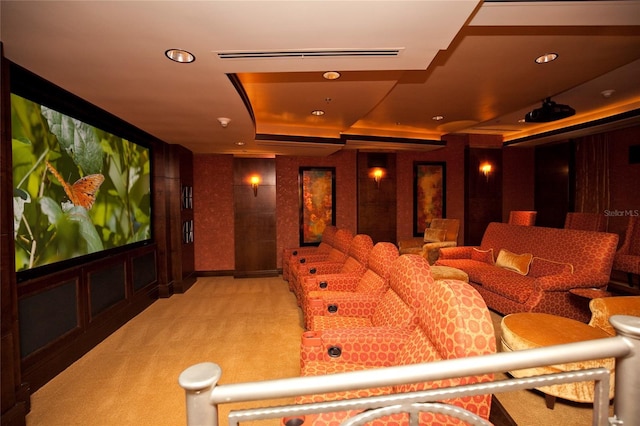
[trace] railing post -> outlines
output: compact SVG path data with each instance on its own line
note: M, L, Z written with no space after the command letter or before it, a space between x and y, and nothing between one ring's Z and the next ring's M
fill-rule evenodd
M615 419L625 425L640 425L640 317L624 315L613 315L609 320L619 336L623 337L625 341L629 344L631 350L627 356L616 358L614 411Z
M210 404L210 397L212 389L217 383L221 376L221 369L216 363L206 362L191 366L183 371L180 375L178 381L181 387L185 389L187 422L187 426L218 426L218 414L217 405Z

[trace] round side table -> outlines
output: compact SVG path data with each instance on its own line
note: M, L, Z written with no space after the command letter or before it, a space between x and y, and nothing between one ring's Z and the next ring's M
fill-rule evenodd
M611 337L602 330L572 319L543 313L517 313L505 316L501 321L502 339L502 347L504 352L537 348L541 347ZM547 386L536 388L545 394L547 407L553 409L556 397L578 402L593 402L594 396L594 381ZM614 382L615 360L611 358L511 371L511 375L518 378L523 377L582 369L604 367L610 371L612 376L609 393L611 399L614 394Z

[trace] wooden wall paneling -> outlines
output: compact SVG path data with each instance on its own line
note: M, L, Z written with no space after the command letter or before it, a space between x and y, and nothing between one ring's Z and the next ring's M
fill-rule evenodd
M487 226L490 222L502 222L502 149L467 147L465 154L465 166L466 180L465 197L466 201L465 216L465 245L479 245L481 241ZM486 176L480 172L480 165L486 162L491 163L492 171Z
M177 291L182 292L186 291L196 281L195 270L194 226L193 195L193 153L186 148L179 146L180 195L179 200L180 200L181 244L180 270L181 268L180 285ZM188 228L189 237L185 239L185 227ZM183 191L187 191L186 195ZM186 200L182 199L186 196Z
M549 227L562 228L566 217L566 213L573 210L573 198L575 181L574 176L573 154L574 150L573 144L569 142L536 147L535 154L535 197L534 205L537 212L536 225Z
M145 266L155 269L156 245L148 245L59 272L20 283L18 288L21 340L21 370L23 379L29 386L32 393L148 306L157 298L157 282L149 279L146 285L134 293L132 283L134 259L146 259Z
M131 284L131 289L128 288L128 297L130 297L141 290L157 283L158 276L157 271L157 251L153 249L149 249L131 257L131 277L129 281Z
M264 276L277 276L276 226L275 159L234 158L234 215L235 277ZM260 182L255 196L249 180L252 175L260 176Z
M392 153L379 153L359 152L357 158L358 192L357 196L358 208L357 213L358 217L357 232L363 234L369 235L375 243L382 241L396 243L397 239L396 204L397 193L396 188L396 155ZM372 166L383 165L386 170L378 188L371 175Z
M10 121L10 95L9 62L4 58L2 41L0 43L0 199L0 319L0 370L1 393L0 402L0 424L5 425L24 425L29 407L29 397L28 386L23 384L20 363L17 303L17 294L15 274L14 249L12 213L12 195L13 197Z
M129 279L127 279L127 270L126 259L122 259L108 267L101 268L88 274L86 278L88 294L89 317L89 321L93 321L97 317L111 309L115 306L121 304L126 303L127 293L127 287L130 287Z
M182 190L184 186L193 187L193 160L191 151L179 145L168 145L164 152L164 157L161 161L164 166L158 177L162 186L160 195L162 205L157 206L159 213L165 215L158 225L159 231L158 240L162 240L165 247L166 258L162 259L163 270L160 279L160 297L169 297L175 292L181 293L185 291L195 282L194 263L194 244L183 242L183 222L193 220L193 209L185 209L183 205Z
M169 208L170 206L170 180L168 174L170 154L168 145L160 144L153 151L153 173L154 177L153 182L153 232L157 247L158 289L159 297L169 297L173 292L173 279L171 257L171 216Z

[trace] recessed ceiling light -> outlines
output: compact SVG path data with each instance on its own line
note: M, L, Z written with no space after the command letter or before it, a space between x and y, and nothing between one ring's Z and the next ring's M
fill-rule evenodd
M551 62L557 59L559 54L555 53L547 53L536 58L535 61L538 64L542 64Z
M441 115L437 115L432 117L432 119L435 121L440 121L444 119L445 118Z
M323 72L323 77L328 80L335 80L341 77L341 75L339 72L335 71L328 71L324 73Z
M326 113L322 110L314 110L310 113L313 115L317 116L321 116L325 114Z
M245 142L240 141L238 142L233 143L237 146L244 146L245 144Z
M179 49L170 49L164 52L166 56L173 61L180 63L190 63L195 61L195 56L189 52L185 50Z
M613 89L606 89L608 90L603 90L601 93L602 97L606 98L610 98L615 92L615 90Z

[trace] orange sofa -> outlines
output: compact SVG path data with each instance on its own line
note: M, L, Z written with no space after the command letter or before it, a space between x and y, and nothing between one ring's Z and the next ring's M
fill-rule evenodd
M442 249L437 264L457 268L469 274L469 281L483 297L490 308L503 314L522 312L542 312L571 318L584 322L589 321L589 311L584 309L584 301L568 291L577 288L592 288L605 289L609 282L609 278L619 238L617 234L588 231L495 223L489 223L479 247L463 246Z

